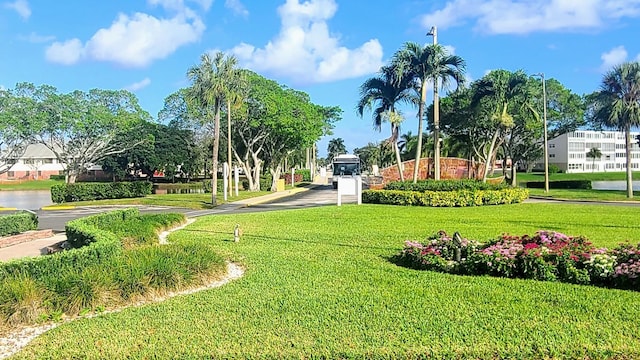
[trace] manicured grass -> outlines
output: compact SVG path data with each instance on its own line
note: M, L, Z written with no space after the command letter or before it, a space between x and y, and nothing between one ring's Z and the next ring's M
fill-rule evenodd
M311 209L205 217L169 238L176 243L210 245L229 258L246 266L246 275L242 278L221 288L175 298L165 302L65 324L37 339L18 355L18 359L55 358L406 358L640 358L640 293L558 283L479 277L467 277L406 269L392 264L387 259L402 249L404 239L421 239L439 230L458 231L465 237L485 241L504 232L523 234L546 228L572 235L586 235L598 245L610 247L625 239L640 240L640 226L637 222L637 209L628 207L556 204L517 204L469 208L434 208L370 205L315 208ZM240 224L243 234L239 244L231 241L234 224Z
M626 172L622 171L623 172L603 172L581 173L559 173L549 174L549 181L574 180L590 180L594 181L621 180L626 180ZM517 181L520 183L530 181L544 181L544 173L539 173L517 173ZM632 177L635 179L640 179L640 172L633 172Z
M63 184L65 182L61 180L36 180L32 181L17 181L14 183L9 183L7 182L0 184L0 191L25 190L50 190L53 185L59 184Z
M118 199L111 199L92 201L83 201L60 204L61 207L70 206L90 206L113 205L137 205L160 206L169 206L196 209L208 209L212 208L211 201L211 194L155 194L140 198ZM233 196L228 198L228 202L232 202L245 199L259 196L271 193L267 191L253 192L241 191L238 196ZM220 193L216 198L218 204L224 203L223 197ZM55 209L56 205L46 207L49 209Z
M528 189L530 196L543 197L554 199L583 200L598 201L640 201L640 191L634 191L634 198L629 199L627 196L626 190L598 190L576 189L550 189L548 193L544 193L544 189Z

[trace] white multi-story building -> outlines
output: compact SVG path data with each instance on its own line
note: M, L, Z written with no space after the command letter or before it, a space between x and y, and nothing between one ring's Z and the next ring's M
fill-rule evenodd
M625 132L578 130L573 132L566 133L548 141L548 149L549 163L557 166L563 171L568 173L591 172L605 172L626 171L626 161L625 138ZM637 132L631 132L631 167L633 171L640 170L640 147L636 140ZM601 158L588 158L587 153L593 148L598 148L602 154Z

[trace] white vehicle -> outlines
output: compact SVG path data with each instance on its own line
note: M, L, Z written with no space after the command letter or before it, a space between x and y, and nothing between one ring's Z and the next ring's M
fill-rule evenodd
M333 159L332 166L332 180L333 188L337 190L338 184L338 179L341 177L354 177L361 174L361 168L359 156L355 155L346 154L342 154L337 156Z

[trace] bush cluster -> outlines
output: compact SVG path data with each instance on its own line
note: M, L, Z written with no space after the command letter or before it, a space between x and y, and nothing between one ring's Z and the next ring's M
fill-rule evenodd
M300 181L309 182L313 180L311 177L311 173L310 169L299 169L294 171L297 176L298 174L302 175L302 180Z
M140 215L136 209L126 209L75 220L67 224L68 237L76 248L50 255L33 258L25 258L0 264L0 330L17 325L59 319L63 314L74 315L83 311L121 305L187 286L198 285L219 274L224 268L224 260L207 244L172 244L164 246L149 245L148 232L129 227L148 228L152 225L155 239L159 230L184 222L184 214L164 214ZM134 238L132 244L139 245L125 250L121 242L123 233Z
M506 188L499 190L466 190L444 191L413 191L391 190L364 190L362 196L362 202L367 203L396 205L419 206L446 207L458 207L492 205L518 203L528 198L528 192L526 189L512 188Z
M272 177L269 173L268 175L265 175L261 176L260 180L260 190L264 191L267 190L267 191L271 189L272 183ZM249 183L247 179L243 179L241 182L244 189L249 189Z
M469 190L475 191L478 190L500 190L508 187L504 184L492 184L472 179L463 179L461 180L423 180L416 183L409 181L400 182L400 181L387 183L384 187L385 190L421 191L446 191Z
M37 229L38 225L38 218L36 214L31 212L25 211L21 211L16 213L7 215L0 216L0 236L4 236L18 234L26 231L33 230Z
M211 193L212 191L212 181L210 178L209 180L205 180L202 182L202 186L204 190L205 193ZM224 180L220 178L218 178L217 183L217 192L220 193L223 191Z
M549 182L549 189L592 189L592 184L590 180L564 180L560 181L553 181ZM531 181L526 183L526 188L544 188L545 184L543 181Z
M51 180L62 181L66 180L66 175L62 174L60 175L50 175L49 179Z
M56 203L110 199L130 198L137 197L143 197L152 193L152 183L147 181L138 181L134 182L89 183L59 184L51 186L51 197L53 202Z
M406 241L404 249L392 259L400 265L420 269L467 275L488 275L500 277L530 279L546 281L558 281L579 284L588 284L626 289L640 290L640 245L623 244L612 250L604 248L596 248L584 237L573 237L554 231L541 230L532 235L519 236L503 235L491 242L482 244L474 240L463 239L456 244L453 238L442 231L423 242ZM460 249L460 261L456 261L454 254L456 248Z

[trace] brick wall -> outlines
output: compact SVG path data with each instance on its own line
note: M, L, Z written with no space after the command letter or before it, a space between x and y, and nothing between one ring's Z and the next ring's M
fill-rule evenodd
M469 171L471 171L471 177L475 177L478 173L477 168L477 164L470 164L469 160L457 158L440 158L440 174L441 179L465 179L469 177ZM431 158L422 158L419 163L418 179L423 180L433 178L433 164ZM380 171L383 179L383 183L398 181L400 178L397 165L393 165ZM415 164L415 160L403 161L403 173L405 180L409 180L413 179L413 173Z

